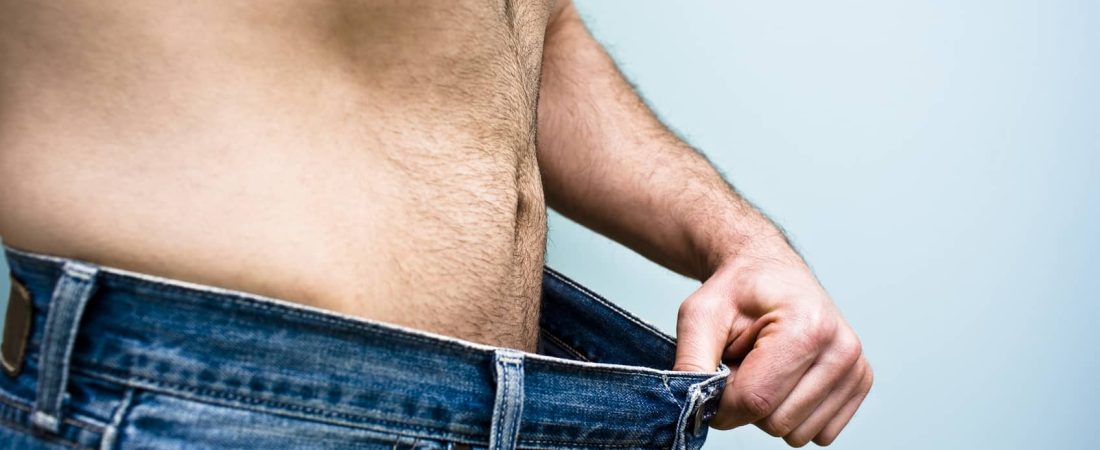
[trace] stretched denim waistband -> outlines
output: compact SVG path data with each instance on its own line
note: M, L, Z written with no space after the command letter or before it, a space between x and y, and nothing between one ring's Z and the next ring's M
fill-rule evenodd
M30 293L35 312L26 355L39 363L33 423L47 431L63 418L66 380L70 371L124 385L194 400L349 426L492 448L532 447L699 448L729 371L724 365L712 373L674 372L675 340L549 268L544 270L538 354L499 348L357 318L261 296L163 278L4 247L12 274Z

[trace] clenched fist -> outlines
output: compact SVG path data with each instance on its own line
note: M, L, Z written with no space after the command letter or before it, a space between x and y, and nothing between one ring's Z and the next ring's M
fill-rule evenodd
M777 243L738 256L720 264L698 290L681 304L677 323L678 345L675 370L713 371L720 359L730 365L732 372L721 398L719 410L712 423L715 428L728 429L751 423L797 448L811 441L821 445L829 445L847 424L871 388L872 371L863 354L860 341L801 258L785 243Z

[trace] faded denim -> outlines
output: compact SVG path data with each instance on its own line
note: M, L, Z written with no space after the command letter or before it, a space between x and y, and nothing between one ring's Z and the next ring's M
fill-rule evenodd
M33 321L22 369L16 377L0 374L0 448L253 448L458 449L569 448L620 449L637 448L696 449L702 446L729 370L724 365L712 373L673 372L675 340L549 268L544 273L538 354L487 346L381 323L363 320L274 299L104 267L80 261L24 252L7 247L5 253L14 279L26 287L33 302Z

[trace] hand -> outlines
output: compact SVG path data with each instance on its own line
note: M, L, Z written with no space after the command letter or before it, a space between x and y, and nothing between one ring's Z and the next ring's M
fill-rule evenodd
M728 429L751 423L795 447L803 446L811 440L819 445L829 445L847 424L871 388L872 371L862 352L859 339L798 255L785 243L776 243L767 251L757 251L754 256L740 255L719 267L680 307L677 326L678 342L675 370L694 371L714 371L720 359L730 365L732 371L721 399L718 413L712 421L712 427Z

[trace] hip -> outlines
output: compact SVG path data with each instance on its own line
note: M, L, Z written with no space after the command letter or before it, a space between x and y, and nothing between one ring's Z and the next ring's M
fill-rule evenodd
M0 433L11 448L77 447L82 448L493 448L699 448L729 369L706 373L671 372L676 343L671 338L551 269L544 270L538 346L534 353L490 346L393 325L359 319L266 297L146 275L78 261L6 249L14 284L29 303L25 337L17 360L5 340L5 375L0 376ZM16 321L10 313L6 330Z

